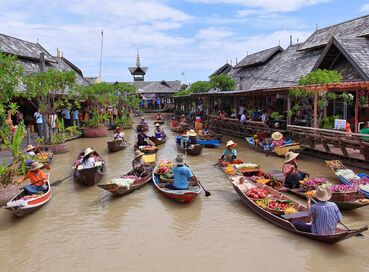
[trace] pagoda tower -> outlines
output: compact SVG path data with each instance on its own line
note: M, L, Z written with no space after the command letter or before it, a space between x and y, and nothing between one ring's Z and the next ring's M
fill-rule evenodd
M144 76L145 76L148 69L148 67L141 67L139 51L137 48L137 50L136 67L130 67L128 68L130 72L133 77L133 79L135 82L138 81L144 81Z

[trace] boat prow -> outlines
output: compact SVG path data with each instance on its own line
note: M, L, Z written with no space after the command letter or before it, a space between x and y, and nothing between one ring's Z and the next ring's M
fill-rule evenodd
M46 204L50 200L52 196L52 192L50 184L50 175L48 172L47 177L47 190L38 194L31 195L27 195L23 188L18 194L10 200L4 208L9 210L15 215L20 217L31 213L37 210Z

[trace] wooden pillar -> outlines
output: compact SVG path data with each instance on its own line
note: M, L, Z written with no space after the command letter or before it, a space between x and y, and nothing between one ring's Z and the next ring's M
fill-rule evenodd
M359 129L358 125L359 121L358 112L359 114L359 107L358 103L359 101L358 96L359 94L357 90L356 89L355 102L355 133L358 133Z
M319 95L318 91L316 91L314 92L313 109L313 126L314 128L318 128L318 93Z
M291 98L289 94L287 96L287 125L291 125L291 118L290 114L291 108Z

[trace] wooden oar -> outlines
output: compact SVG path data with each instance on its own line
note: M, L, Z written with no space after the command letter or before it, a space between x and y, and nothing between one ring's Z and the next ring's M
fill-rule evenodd
M203 190L204 190L206 198L207 197L211 196L211 193L204 188L200 181L198 181L198 183Z
M54 186L58 185L63 181L73 176L75 174L72 174L62 179L57 180L50 184L50 186Z
M348 231L352 231L352 229L351 229L346 225L342 222L340 222L341 225L345 227ZM367 238L367 236L361 233L359 233L354 236L359 236L357 237L362 236L366 236Z

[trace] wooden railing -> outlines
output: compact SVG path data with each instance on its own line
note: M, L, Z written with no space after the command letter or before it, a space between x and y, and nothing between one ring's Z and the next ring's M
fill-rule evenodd
M324 149L327 153L332 153L331 148L334 147L339 148L341 151L343 156L350 157L349 149L359 150L365 160L369 160L369 135L363 134L353 133L349 133L341 131L298 126L288 125L287 127L289 131L291 131L293 139L301 143L305 144L312 149L315 149L318 144L323 145Z

